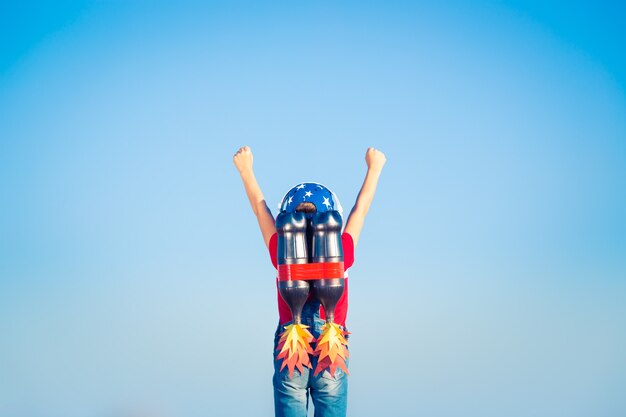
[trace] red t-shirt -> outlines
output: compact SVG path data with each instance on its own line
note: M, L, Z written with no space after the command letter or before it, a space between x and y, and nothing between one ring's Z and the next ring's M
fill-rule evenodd
M354 259L354 245L352 236L347 233L342 233L342 241L345 275L345 286L344 291L335 308L335 322L345 327L348 305L348 279L347 270L353 265ZM292 320L291 310L278 292L278 297L279 323L283 324ZM272 263L278 269L277 260L278 241L276 232L270 237L269 247L269 251ZM320 306L320 317L325 320L324 308ZM278 276L276 279L276 285L278 285Z

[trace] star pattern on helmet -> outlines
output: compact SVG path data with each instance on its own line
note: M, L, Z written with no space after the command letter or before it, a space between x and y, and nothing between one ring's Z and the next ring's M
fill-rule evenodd
M305 202L314 204L318 213L335 210L341 214L342 210L341 206L335 194L327 188L319 183L309 182L303 182L295 186L290 190L286 194L279 205L279 210L284 211L291 212L295 211L299 203Z

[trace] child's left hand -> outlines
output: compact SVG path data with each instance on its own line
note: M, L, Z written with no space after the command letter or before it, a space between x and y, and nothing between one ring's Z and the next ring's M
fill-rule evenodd
M233 161L236 167L240 174L246 171L251 171L253 164L253 155L251 150L249 146L245 146L240 148L233 157Z

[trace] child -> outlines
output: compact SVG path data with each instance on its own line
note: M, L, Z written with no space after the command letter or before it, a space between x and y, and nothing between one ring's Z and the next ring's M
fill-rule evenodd
M275 408L275 416L280 417L307 417L309 392L313 400L316 417L326 417L345 416L347 408L347 375L341 369L337 369L333 377L327 370L315 375L312 369L304 368L304 372L297 371L290 377L286 368L281 371L280 366L276 360L278 339L283 327L291 321L291 312L279 294L278 298L279 310L279 323L274 342L274 359L275 370L273 379ZM368 148L365 157L367 168L367 173L355 204L350 213L341 237L343 246L344 266L346 270L353 264L355 250L364 221L374 196L381 171L386 161L385 154L374 148ZM256 217L273 264L277 268L277 238L275 220L265 201L253 171L253 156L250 147L246 146L239 149L232 159L240 174L246 193ZM324 323L324 313L318 301L310 299L304 306L302 313L302 323L310 327L311 334L317 339ZM293 210L308 213L327 209L342 211L334 194L319 184L320 189L332 194L332 198L323 197L325 208L317 206L311 202L299 204ZM335 308L335 322L345 328L345 320L347 312L348 287L346 274L344 293ZM293 196L300 191L304 192L305 183L291 189L286 196ZM283 210L286 206L286 198L281 205ZM314 370L316 358L312 357Z

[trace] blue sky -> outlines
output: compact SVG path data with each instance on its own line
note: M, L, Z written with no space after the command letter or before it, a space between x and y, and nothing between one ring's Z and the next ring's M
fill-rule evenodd
M277 317L273 269L231 158L239 146L252 146L257 176L272 210L292 184L316 180L336 191L346 211L352 206L365 173L364 152L369 145L385 151L388 161L361 237L351 273L349 325L351 333L350 415L611 417L625 415L626 341L626 57L623 51L625 8L616 2L449 2L433 5L404 2L197 3L100 1L0 5L0 417L272 415L271 348Z

